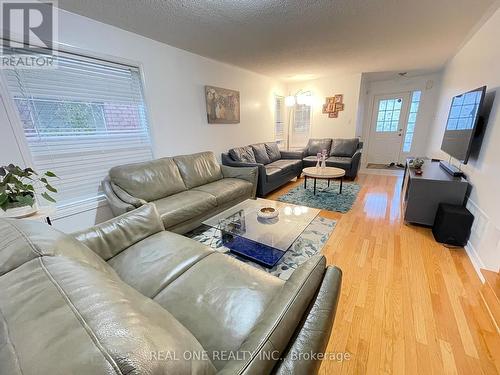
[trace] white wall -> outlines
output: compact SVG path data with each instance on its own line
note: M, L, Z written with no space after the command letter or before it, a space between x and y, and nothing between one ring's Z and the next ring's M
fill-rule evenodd
M308 81L290 83L287 88L289 94L294 94L301 89L305 91L311 91L314 98L313 110L311 124L311 137L316 138L351 138L357 136L356 131L356 126L358 107L361 79L361 74L356 74L352 75L334 76ZM322 114L322 106L325 102L326 97L330 97L336 94L344 94L343 101L345 105L344 111L341 111L338 118L329 118L327 114Z
M362 138L364 142L364 151L362 161L362 166L366 165L368 161L368 152L370 137L369 138L375 96L408 92L419 90L422 92L421 101L415 127L415 131L411 149L407 156L424 156L427 151L427 139L430 128L434 120L437 100L439 95L440 88L441 72L426 74L408 78L399 77L392 79L362 81L364 82L360 98L360 111L362 111Z
M285 94L284 85L279 81L232 66L214 61L90 19L61 10L59 14L59 41L83 53L138 63L140 64L144 75L145 94L149 112L155 157L165 156L211 150L220 158L220 153L232 147L263 141L273 140L274 136L273 122L274 94ZM241 101L241 124L207 124L204 97L204 85L211 85L233 89L240 91ZM65 230L73 230L91 225L110 216L109 210L105 207L98 212L91 210L78 215L56 220L55 225ZM8 123L2 119L0 110L2 136L0 142L0 164L22 160Z
M500 33L500 9L490 18L445 67L436 119L429 137L429 143L428 154L434 157L446 158L445 154L440 151L440 147L447 117L452 97L458 94L487 84L489 93L496 92L496 97L493 104L483 144L478 158L470 160L468 164L463 168L469 180L473 187L468 206L476 218L468 250L472 260L480 267L498 271L500 267L500 119L500 50L498 46L498 37Z

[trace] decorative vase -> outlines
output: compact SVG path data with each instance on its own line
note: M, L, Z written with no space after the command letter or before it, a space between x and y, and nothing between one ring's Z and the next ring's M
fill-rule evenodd
M38 206L36 202L35 202L33 206L25 206L9 208L5 211L0 211L0 216L10 218L23 218L28 217L37 213L38 209Z
M320 165L321 161L321 157L322 155L323 154L319 153L317 155L317 161L316 168L320 168L321 164Z
M326 164L327 150L325 149L326 150L322 150L321 157L321 167L322 169L326 168Z

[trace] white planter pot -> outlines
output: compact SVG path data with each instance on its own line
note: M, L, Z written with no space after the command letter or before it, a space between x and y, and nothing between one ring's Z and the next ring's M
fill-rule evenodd
M30 206L18 207L5 210L7 211L0 210L0 216L2 217L15 218L23 218L28 217L35 214L38 210L38 206L36 202L32 207Z

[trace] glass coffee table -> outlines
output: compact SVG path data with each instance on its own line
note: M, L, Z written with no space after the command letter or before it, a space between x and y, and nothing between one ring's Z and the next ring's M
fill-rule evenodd
M221 232L221 237L223 245L236 255L246 258L268 268L274 267L295 241L320 212L320 210L312 208L263 199L250 199L236 205L205 221L202 223ZM264 207L274 207L279 213L278 217L271 219L262 219L258 217L258 211Z

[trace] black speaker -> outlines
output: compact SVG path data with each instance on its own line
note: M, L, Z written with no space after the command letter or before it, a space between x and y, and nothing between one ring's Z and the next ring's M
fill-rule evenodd
M462 206L440 203L436 215L432 231L436 241L444 244L456 246L465 246L470 236L472 225L475 217L464 207Z

